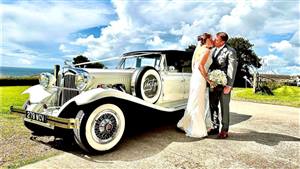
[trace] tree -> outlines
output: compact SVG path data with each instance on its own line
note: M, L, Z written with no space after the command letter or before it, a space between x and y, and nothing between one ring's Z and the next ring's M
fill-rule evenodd
M90 60L86 57L82 55L80 55L74 58L73 59L73 64L83 63L86 62L90 62ZM77 66L79 67L92 68L104 68L104 65L102 63L98 62L97 63L93 63L84 65Z
M185 51L190 52L194 52L195 48L196 50L196 45L190 44L192 45L187 46L189 47L185 49Z
M245 87L245 81L244 76L248 77L246 78L248 79L253 78L251 72L252 71L256 71L254 70L261 67L261 62L260 64L261 59L256 55L252 48L254 45L249 42L250 41L242 37L234 37L229 39L227 43L233 48L236 50L237 54L238 61L238 65L234 86L236 86ZM190 45L184 50L193 52L195 50L196 46L194 45Z
M104 68L104 65L102 63L98 62L96 63L89 64L88 63L87 68L102 68L100 69Z
M233 48L236 50L238 61L238 66L235 81L235 86L245 86L245 79L242 77L246 76L248 79L253 78L253 76L250 72L262 66L260 62L261 60L256 54L252 48L254 45L249 42L250 41L242 37L233 37L228 40L228 44Z
M89 62L90 60L86 57L82 55L80 55L74 58L73 59L73 64L84 63L85 62ZM80 65L79 67L81 67Z

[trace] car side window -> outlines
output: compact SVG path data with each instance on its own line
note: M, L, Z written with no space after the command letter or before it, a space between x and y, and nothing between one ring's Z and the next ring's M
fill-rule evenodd
M170 58L172 57L167 57L167 61L168 71L171 72L177 72L186 73L190 73L192 72L191 65L191 59L187 57L176 57Z
M192 72L191 65L191 60L183 60L181 67L182 67L182 72L185 73L191 73Z
M146 66L150 66L154 67L158 69L160 64L160 55L154 54L151 54L143 56L138 56L134 57L124 58L123 62L122 62L120 67L123 69L133 69L142 67Z
M123 68L126 69L132 69L136 67L136 58L126 58L124 61L124 63Z
M148 57L146 57L142 59L140 65L142 66L140 67L147 66L151 66L157 68L159 67L160 60L160 56L158 55L159 56L151 57L146 58Z

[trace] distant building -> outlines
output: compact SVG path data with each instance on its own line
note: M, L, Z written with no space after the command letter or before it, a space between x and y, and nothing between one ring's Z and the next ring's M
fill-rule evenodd
M284 83L288 85L296 85L296 84L298 80L296 79L300 79L300 75L286 75L270 74L259 74L258 77L259 78L258 81L261 82L273 82Z
M263 79L261 80L266 80L266 81L270 80L274 80L278 81L276 80L282 81L286 81L290 79L292 77L289 75L285 75L271 74L259 74L259 77Z

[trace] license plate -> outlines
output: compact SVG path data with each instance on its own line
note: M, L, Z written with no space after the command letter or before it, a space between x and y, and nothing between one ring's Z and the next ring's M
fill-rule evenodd
M47 116L42 114L37 113L29 111L27 111L26 114L26 118L34 120L45 123L47 122Z

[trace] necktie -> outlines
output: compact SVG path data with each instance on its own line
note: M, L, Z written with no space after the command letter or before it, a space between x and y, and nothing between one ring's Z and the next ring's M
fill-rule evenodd
M213 52L213 58L216 58L216 56L218 52L217 53L218 49L216 48Z

